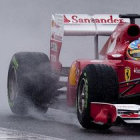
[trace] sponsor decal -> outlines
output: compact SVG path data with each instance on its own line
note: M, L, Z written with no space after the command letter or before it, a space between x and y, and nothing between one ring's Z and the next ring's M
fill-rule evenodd
M134 73L140 74L140 68L139 70L136 66L134 69Z
M54 35L54 39L60 41L62 41L62 36Z
M130 112L132 113L126 114L119 115L123 118L138 118L139 116L139 114L137 114Z
M131 76L131 71L130 67L126 67L125 70L125 80L128 81L130 80ZM127 84L128 84L128 83L127 82Z
M68 16L67 18L65 14L64 17L64 23L95 23L102 24L100 23L105 24L109 24L116 23L116 24L120 23L124 23L124 19L116 18L115 18L111 15L107 18L94 18L90 17L92 18L88 17L78 17L78 15L71 15L68 19Z
M70 21L64 14L64 23L69 23Z
M56 56L55 55L51 55L51 60L52 62L56 62Z
M51 42L51 50L57 52L57 44L53 42Z
M62 38L63 38L61 33L60 33L56 31L51 34L51 38L57 41L58 41L62 42ZM57 34L58 34L58 35L57 36Z
M62 42L63 34L63 19L61 15L57 15L55 16L56 17L52 16L52 20L51 27L52 25L51 30L51 39L61 42Z
M119 110L120 110L123 109L121 110L130 109L135 109L135 106L129 105L116 105Z

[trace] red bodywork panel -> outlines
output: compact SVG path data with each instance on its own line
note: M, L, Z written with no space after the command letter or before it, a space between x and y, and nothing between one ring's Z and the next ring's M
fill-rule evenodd
M104 60L76 60L74 63L76 64L77 70L79 72L75 72L77 73L76 81L78 85L78 80L81 73L84 67L89 64L104 64L112 66L116 71L117 73L119 82L121 82L135 79L140 77L140 62L135 60L127 60L126 55L126 49L131 42L138 39L140 37L140 33L137 33L139 34L135 36L131 36L128 34L128 30L133 27L135 27L139 30L137 31L140 32L138 26L134 24L123 24L119 25L118 25L116 29L110 37L107 42L104 46L100 53L103 57L104 55ZM75 105L77 85L73 86L70 85L68 81L68 94L67 92L68 98L68 104L71 106ZM126 95L135 94L137 94L140 90L140 86L138 85L128 92L127 93ZM124 92L125 91L127 87L123 87L125 88L120 88L120 93ZM124 85L128 85L130 84L126 84Z
M131 60L127 60L126 55L126 50L128 46L132 41L137 40L140 36L140 30L139 26L135 24L124 23L122 24L118 24L118 25L106 43L103 47L100 53L104 58L103 60L75 60L72 66L75 65L76 69L75 70L75 83L77 84L71 84L70 79L70 73L73 71L71 67L68 78L67 91L67 99L68 105L73 106L75 105L76 97L76 91L79 78L82 71L85 66L89 64L104 64L112 66L116 71L117 73L119 82L121 82L135 79L140 77L140 63L139 61ZM53 36L53 32L51 38L50 55L50 59L53 71L59 73L61 73L62 66L60 62L59 61L59 57L61 49L62 44L62 40L61 36ZM140 90L140 86L138 85L133 88L133 89L129 91L126 95L135 94L139 92ZM120 93L121 93L126 90L126 87L122 88L120 88ZM137 34L133 34L133 29L136 33Z
M117 110L115 106L111 104L100 103L96 103L92 102L91 105L91 110L90 112L91 116L93 119L95 123L104 124L111 124L115 122L117 117Z

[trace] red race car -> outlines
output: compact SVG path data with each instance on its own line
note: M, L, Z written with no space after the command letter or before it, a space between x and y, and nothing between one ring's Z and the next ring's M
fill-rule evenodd
M69 106L76 106L77 110L77 116L80 123L84 128L89 129L91 128L96 129L107 129L120 119L127 123L140 123L140 77L140 27L135 23L135 19L140 17L140 15L134 14L121 15L113 14L115 15L107 14L96 14L92 16L71 14L66 15L62 14L57 14L52 17L50 47L50 61L46 54L34 52L24 52L16 53L12 58L9 69L8 78L8 98L10 107L13 113L18 114L27 114L29 108L33 107L42 112L46 112L50 101L56 94L56 90L66 86L67 88L67 102ZM94 44L95 60L76 59L70 67L63 67L59 59L60 52L62 46L63 36L94 36ZM98 54L98 36L110 36L100 52ZM68 82L60 82L60 76L68 76ZM98 59L100 54L103 59Z

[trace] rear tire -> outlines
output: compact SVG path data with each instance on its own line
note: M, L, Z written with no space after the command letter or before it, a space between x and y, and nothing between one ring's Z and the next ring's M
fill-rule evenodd
M53 94L56 88L55 87L55 82L52 75L52 72L48 56L47 55L43 53L33 52L21 52L17 53L13 56L9 67L8 76L7 86L8 90L8 97L9 105L11 109L12 112L19 115L26 115L31 107L35 108L39 111L43 113L45 113L46 112L48 108L48 104L53 96Z
M90 115L90 103L93 102L97 102L114 103L117 101L118 97L119 90L118 81L117 75L115 71L111 66L100 64L89 64L84 68L79 80L77 91L77 113L78 119L80 123L84 128L89 129L107 129L112 125L101 125L94 123Z

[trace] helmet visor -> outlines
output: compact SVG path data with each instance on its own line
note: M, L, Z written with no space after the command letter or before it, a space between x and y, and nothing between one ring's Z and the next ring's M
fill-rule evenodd
M136 58L140 58L140 50L131 50L130 52L130 56Z

